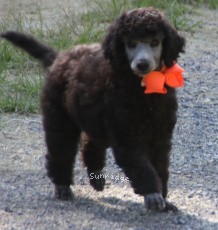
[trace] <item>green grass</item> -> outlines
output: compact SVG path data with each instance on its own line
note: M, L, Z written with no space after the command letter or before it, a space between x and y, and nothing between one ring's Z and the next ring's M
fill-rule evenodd
M105 5L105 1L102 1L96 0L95 8L94 10L87 13L84 17L92 18L97 17L99 22L100 21L106 23L114 20L114 18L121 14L121 12L135 8L143 7L147 7L151 6L163 10L166 14L171 22L172 23L174 24L177 29L187 30L191 30L195 25L193 25L189 24L187 17L186 19L186 14L190 12L192 8L184 3L184 1L170 0L161 0L157 1L151 0L122 0L118 1L114 0L107 0Z
M74 11L60 7L51 15L55 18L49 22L46 19L42 8L37 0L31 6L31 10L25 12L23 8L19 10L14 7L13 0L8 0L12 3L7 5L10 7L4 10L4 16L0 23L0 32L11 29L28 32L32 34L40 39L45 41L58 50L67 49L77 44L85 43L100 42L108 26L121 12L138 7L143 7L152 6L160 9L166 12L170 21L180 30L191 30L196 28L197 24L193 25L189 23L187 15L192 11L193 7L183 3L189 1L175 0L118 0L97 0L89 1L92 3L88 12L81 15L76 15ZM42 69L38 63L23 52L4 41L0 39L0 111L4 112L39 113L39 105L40 91L42 87L44 79L44 74ZM217 0L207 1L209 6L215 8L217 5ZM191 3L201 4L206 1L201 0L196 0Z
M217 9L218 5L218 0L191 0L187 2L194 4L197 4L197 6L204 5L208 6L210 9Z

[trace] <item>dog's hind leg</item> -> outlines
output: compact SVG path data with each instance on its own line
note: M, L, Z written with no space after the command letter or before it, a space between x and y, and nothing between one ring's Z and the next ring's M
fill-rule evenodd
M103 173L102 172L105 162L106 146L104 142L99 140L93 140L88 137L85 133L83 133L82 138L82 144L81 149L82 159L84 163L87 168L88 178L89 176L90 183L95 190L98 191L102 191L104 188L105 182L105 178Z
M43 122L45 133L45 137L47 148L47 153L46 157L47 161L46 167L47 169L47 173L50 178L55 185L55 194L56 198L63 200L67 200L72 198L72 194L70 186L73 183L72 178L72 173L76 154L77 154L80 131L77 127L68 116L64 109L59 105L51 103L42 103L43 117Z

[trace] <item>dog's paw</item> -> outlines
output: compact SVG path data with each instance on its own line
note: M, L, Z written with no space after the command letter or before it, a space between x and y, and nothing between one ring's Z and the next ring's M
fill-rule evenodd
M165 200L165 208L162 210L165 212L171 211L174 212L178 212L179 210L175 205Z
M101 171L95 171L97 172L90 173L90 183L93 188L97 191L103 191L105 183L105 179L104 176Z
M56 185L55 188L55 198L62 200L69 200L73 199L73 194L69 186L63 185Z
M148 211L162 211L164 210L166 206L165 201L161 194L159 193L155 193L151 194L148 194L144 196L144 199L145 205Z

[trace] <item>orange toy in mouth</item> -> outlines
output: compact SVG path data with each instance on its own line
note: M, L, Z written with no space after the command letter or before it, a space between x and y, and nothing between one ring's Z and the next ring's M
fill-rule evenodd
M184 85L184 80L182 74L184 70L178 64L174 64L172 67L168 68L164 66L160 72L158 71L153 71L143 77L142 83L143 84L141 85L146 87L145 94L156 93L166 94L167 93L167 89L164 87L164 83L165 84L173 88L179 87L183 87Z

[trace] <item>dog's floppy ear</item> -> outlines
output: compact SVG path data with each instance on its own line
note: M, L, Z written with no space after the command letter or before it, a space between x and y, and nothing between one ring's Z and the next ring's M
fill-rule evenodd
M164 24L164 29L165 37L163 41L163 47L162 58L164 62L164 63L167 67L171 67L177 60L178 56L179 58L179 53L184 52L185 40L185 38L180 35L179 34L176 29L172 27L169 23L165 21Z
M105 58L109 60L113 68L117 70L117 69L121 69L121 68L125 62L126 58L124 49L125 49L124 43L122 39L120 38L122 37L120 34L120 28L122 27L122 23L124 16L125 18L125 13L119 17L113 25L111 25L102 43L102 47L104 52Z

